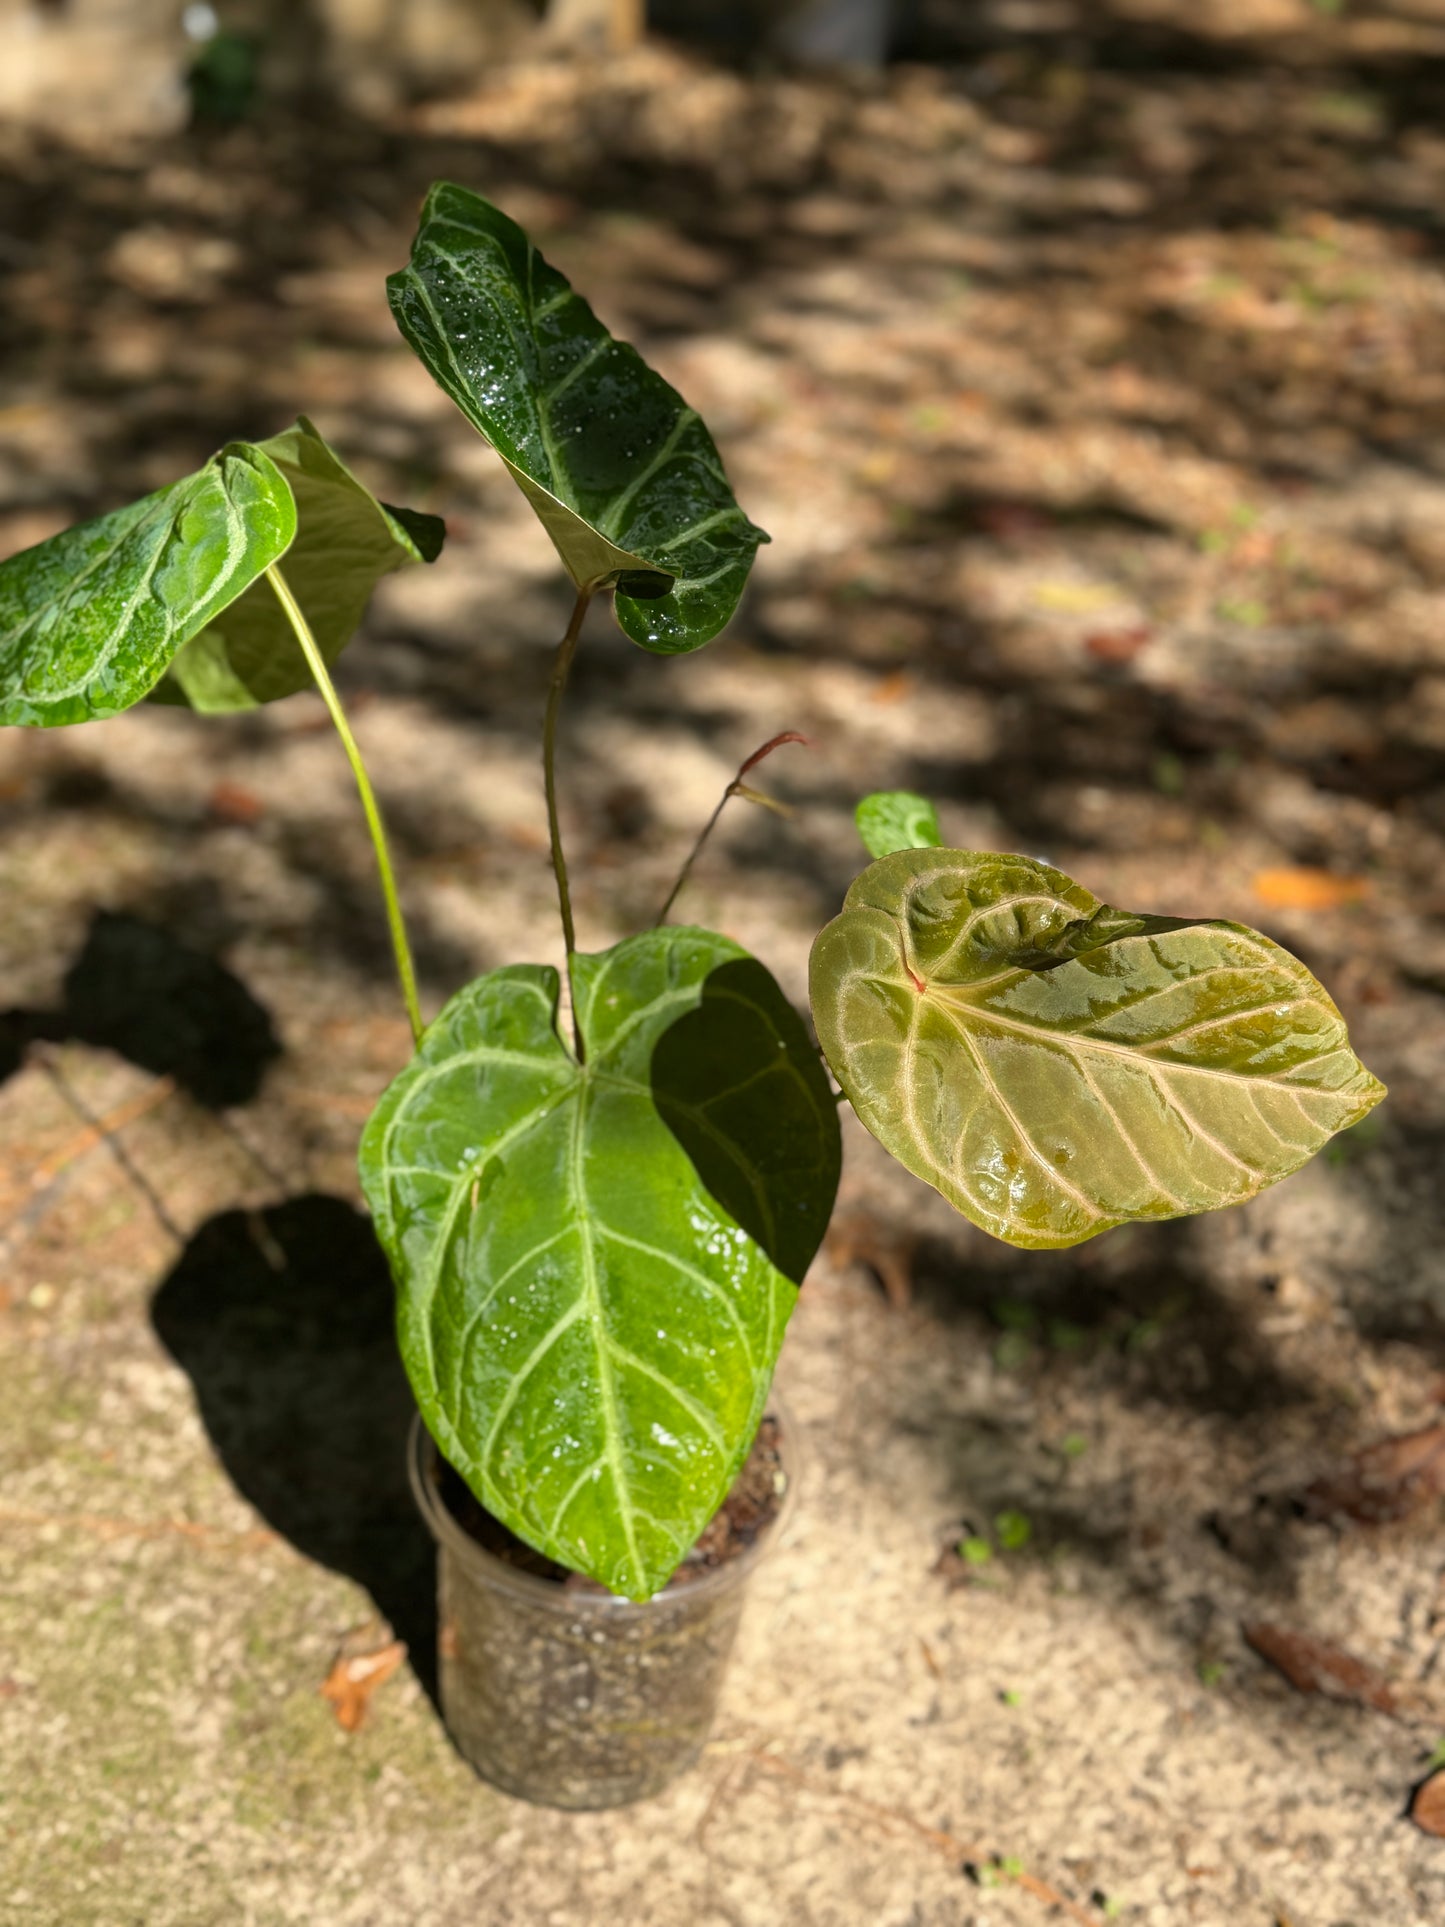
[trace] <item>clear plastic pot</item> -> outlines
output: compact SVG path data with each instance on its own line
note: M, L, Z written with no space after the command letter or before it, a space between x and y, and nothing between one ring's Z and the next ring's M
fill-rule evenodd
M580 1590L518 1569L484 1548L465 1530L443 1499L438 1449L417 1417L408 1451L414 1495L438 1547L439 1685L443 1716L454 1744L479 1773L505 1791L536 1803L575 1810L624 1805L657 1794L696 1759L711 1729L750 1574L784 1526L798 1486L794 1422L774 1395L768 1409L777 1422L777 1448L785 1483L779 1508L753 1544L729 1561L641 1603L591 1589Z

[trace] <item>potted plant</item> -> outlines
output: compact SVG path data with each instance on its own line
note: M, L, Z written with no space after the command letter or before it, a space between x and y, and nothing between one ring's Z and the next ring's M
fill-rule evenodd
M746 1573L793 1484L790 1430L771 1402L771 1378L795 1296L828 1223L839 1175L841 1099L894 1156L986 1232L1019 1246L1060 1249L1119 1225L1233 1205L1294 1170L1384 1094L1350 1049L1341 1014L1303 965L1267 938L1235 923L1130 915L1030 856L945 849L929 803L903 792L866 797L857 816L870 861L813 947L809 990L820 1052L766 968L726 937L665 919L598 954L577 953L557 804L557 717L589 603L606 594L626 636L658 655L703 647L734 613L759 542L700 418L630 347L614 339L514 222L473 192L441 183L428 196L409 264L387 284L402 335L511 472L545 526L576 594L546 698L541 751L566 967L519 961L476 978L424 1024L380 814L329 674L380 574L439 553L439 523L375 501L305 421L264 443L231 443L193 477L0 564L0 721L47 726L110 716L147 697L226 712L317 684L342 737L371 833L416 1053L383 1095L361 1139L361 1182L396 1281L399 1342L420 1412L413 1483L441 1550L443 1704L462 1750L503 1786L564 1805L611 1804L656 1789L693 1756L705 1736Z

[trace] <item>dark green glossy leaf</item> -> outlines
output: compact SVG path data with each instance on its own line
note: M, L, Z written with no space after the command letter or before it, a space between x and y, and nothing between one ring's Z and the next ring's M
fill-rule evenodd
M436 558L445 530L439 518L389 508L372 496L339 459L304 416L293 427L255 446L278 467L295 500L298 528L282 564L286 580L305 613L324 658L333 663L354 634L380 577L414 562ZM218 712L255 707L311 687L312 678L285 615L269 584L262 579L247 589L179 654L164 682L153 693L159 700L186 703L200 711Z
M393 526L392 532L401 546L409 550L408 559L431 563L439 558L445 542L446 525L441 517L383 502L377 503ZM305 425L306 417L299 420Z
M794 1297L831 1213L841 1157L835 1104L802 1022L763 967L727 939L698 929L664 928L628 940L605 954L573 958L574 995L586 1052L580 1065L557 1031L558 974L540 966L511 966L480 978L450 1002L376 1110L361 1144L362 1182L398 1284L401 1349L422 1414L444 1452L488 1509L538 1550L628 1596L645 1599L663 1585L725 1495L752 1442Z
M387 280L392 309L402 333L434 378L500 455L537 512L577 587L617 583L616 618L631 639L658 653L686 653L711 639L732 617L763 533L749 521L732 494L715 445L698 415L630 346L614 339L560 273L545 262L520 227L479 195L441 182L428 195L408 266Z
M273 459L251 445L233 442L197 472L134 504L69 530L0 564L0 722L56 726L113 716L135 705L154 687L180 649L285 552L296 530L296 510L286 481Z
M1341 1014L1304 966L1268 938L1237 924L1132 916L1104 905L1062 873L1027 857L926 849L886 856L855 880L841 913L816 939L810 968L813 1014L828 1063L863 1122L891 1153L986 1231L1017 1246L1067 1247L1127 1220L1160 1219L1240 1202L1299 1167L1334 1133L1358 1121L1385 1093L1351 1051Z
M865 847L871 856L879 858L901 850L942 845L942 837L934 807L928 799L913 791L875 792L861 800L855 811L855 821Z

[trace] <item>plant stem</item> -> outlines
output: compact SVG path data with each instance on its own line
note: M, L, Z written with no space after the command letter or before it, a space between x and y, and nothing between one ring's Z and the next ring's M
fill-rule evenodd
M586 613L594 591L590 585L579 589L567 629L555 655L550 679L544 719L543 742L544 779L552 861L556 883L567 959L575 953L575 931L565 857L562 845L557 796L555 764L556 732L561 702L580 637ZM583 1049L574 1011L573 1023L579 1058Z
M420 1043L424 1027L419 1004L414 965L399 901L382 817L358 746L355 740L321 652L308 623L278 566L270 565L265 573L286 615L342 743L354 777L374 849L399 981L415 1043Z
M697 837L652 927L660 927L665 921L674 903L687 882L695 862L720 818L727 804L735 795L745 794L755 801L768 801L749 791L742 780L753 768L775 749L789 743L806 744L807 739L797 731L786 731L770 739L742 763L736 775L724 790L719 802ZM774 803L770 806L781 811L785 806Z

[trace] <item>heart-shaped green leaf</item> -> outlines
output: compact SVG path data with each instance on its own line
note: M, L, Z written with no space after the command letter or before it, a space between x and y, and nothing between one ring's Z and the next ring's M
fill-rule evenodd
M362 1182L399 1287L401 1349L423 1417L445 1454L492 1513L541 1552L631 1598L648 1598L664 1584L723 1498L752 1444L793 1300L831 1213L841 1157L835 1104L803 1024L765 969L729 940L694 928L663 928L629 939L605 954L572 958L573 992L586 1057L580 1064L557 1032L558 973L539 966L510 966L478 979L448 1004L371 1118L361 1148Z
M577 588L617 583L616 618L632 640L660 654L683 653L703 645L722 629L738 604L758 544L767 539L736 503L711 436L694 410L630 346L613 338L563 276L545 262L519 226L478 194L439 182L428 195L408 266L387 280L392 309L403 335L434 378L502 458L533 506Z
M854 881L841 914L817 936L811 960L811 998L817 1030L830 1066L864 1124L890 1152L984 1230L1016 1246L1068 1247L1124 1221L1167 1218L1240 1202L1301 1166L1333 1133L1358 1121L1385 1093L1352 1053L1341 1014L1304 966L1268 938L1237 924L1135 917L1109 908L1057 870L1026 857L921 849L884 857Z
M296 531L296 510L288 484L272 458L251 445L233 442L197 472L131 505L62 533L0 563L0 722L55 726L113 716L133 706L153 688L180 649L286 551Z
M927 799L913 791L874 792L861 800L855 809L855 821L861 838L870 855L879 858L900 850L941 846L942 838L934 805Z
M295 427L260 444L231 443L195 474L120 510L69 530L0 564L0 722L59 725L117 715L149 695L212 712L249 708L308 687L311 679L289 624L262 572L284 556L287 577L327 659L333 661L353 634L379 577L412 561L435 559L444 530L437 518L385 507L368 494L303 417Z
M303 609L325 661L334 662L356 631L379 579L413 562L434 560L443 545L444 525L439 518L384 506L357 480L304 416L295 426L254 446L277 465L295 501L298 528L283 560L286 581ZM252 584L182 650L153 696L212 713L251 708L312 687L312 678L287 619L268 582Z

